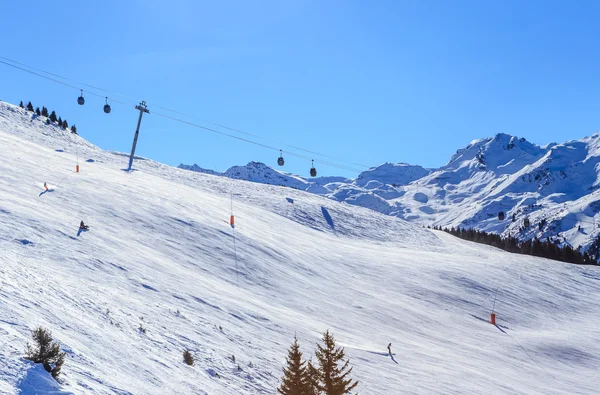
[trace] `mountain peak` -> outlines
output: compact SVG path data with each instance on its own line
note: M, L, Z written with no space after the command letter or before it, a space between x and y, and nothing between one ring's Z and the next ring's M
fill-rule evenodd
M385 163L369 169L359 174L355 182L359 186L363 187L371 181L377 181L381 183L395 186L406 185L413 181L423 177L430 173L430 171L418 165L412 165L405 163L393 163L385 162Z

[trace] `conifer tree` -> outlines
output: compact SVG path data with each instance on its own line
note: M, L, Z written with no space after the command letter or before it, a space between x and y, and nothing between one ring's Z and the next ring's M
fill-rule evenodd
M35 111L38 116L42 115L41 114L40 108L38 107L36 107Z
M77 129L75 124L74 123L71 127L71 132L75 134L77 134Z
M345 359L345 355L343 347L336 347L335 340L328 330L324 333L322 341L323 345L318 345L315 354L319 364L319 380L318 389L326 395L340 395L347 394L357 386L358 382L347 377L352 372L352 368L349 368L349 360Z
M294 337L294 342L290 347L286 361L287 367L283 368L284 375L282 379L282 384L277 390L279 394L288 395L312 395L310 384L308 380L306 362L302 360L302 354L299 349L299 345L296 337Z
M19 107L22 108L24 108L24 105L22 101L20 101Z
M68 123L66 119L64 120L63 120L62 124L62 128L66 130L67 128L68 130Z
M318 369L313 365L312 360L308 360L307 367L306 371L310 390L309 395L320 395L321 393L319 386L319 382L320 378Z
M60 374L61 368L65 361L66 353L60 350L60 345L53 340L52 335L50 331L41 327L38 327L33 331L32 336L34 344L27 344L25 359L31 360L35 363L41 363L46 371L50 373L56 379Z
M42 108L41 114L42 112L42 116L48 117L49 113L48 115L48 111L46 107L44 105Z
M61 128L63 124L63 121L61 117L59 115L58 120L58 124Z
M31 102L28 102L27 106L27 110L33 112L34 110L33 106Z
M50 121L55 122L57 121L57 117L55 111L52 111L49 117Z

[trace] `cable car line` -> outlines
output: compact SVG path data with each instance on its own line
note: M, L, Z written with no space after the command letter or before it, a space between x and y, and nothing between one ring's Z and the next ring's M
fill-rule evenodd
M281 152L282 151L278 148L254 141L237 136L214 129L210 128L188 121L153 111L153 115L157 115L178 122L194 127L232 138L252 144L268 149ZM340 168L340 169L357 172L361 172L361 170L330 162L324 161L316 161L319 163L332 167ZM288 152L288 154L296 157L304 159L311 160L311 158L307 156L291 152Z
M268 139L256 134L245 132L241 130L217 123L205 121L204 122L245 135L254 137L300 151L343 162L357 166L363 167L367 169L371 167L366 165L352 162L341 159L310 150L295 146L284 144L280 142ZM19 65L68 81L77 84L82 85L107 93L113 93L102 88L84 83L53 73L4 57L0 56L0 58ZM194 119L198 119L197 117L187 114L150 102L148 102L148 106L153 106L182 116ZM136 100L125 95L116 93L116 95L135 101ZM91 93L98 97L102 97L103 95ZM77 89L74 86L69 84L67 86ZM36 73L35 74L39 76L44 77ZM52 80L56 82L60 82L53 79ZM22 70L28 71L23 69L19 68Z
M82 105L86 102L83 96L83 89L70 83L52 77L55 77L78 84L83 85L108 93L109 91L95 86L83 83L37 68L0 56L0 63L39 77L46 79L76 90L80 90L80 95L77 99L78 105ZM280 151L280 156L277 161L279 163L283 158L281 149L237 136L181 119L161 113L153 112L153 114L181 123L249 143L271 150ZM316 162L332 167L338 168L344 170L360 173L362 170L328 161L319 160ZM269 141L263 137L226 126L204 121L235 132ZM105 98L104 112L108 114L112 111L108 101L108 97L104 95L91 91L85 92L97 97ZM311 175L316 172L314 165L315 160L308 156L288 151L287 153L295 157L312 161L312 165L310 171ZM285 146L298 150L328 158L342 161L346 161L312 151L288 145ZM154 106L187 117L193 118L195 117L158 105ZM111 101L123 105L129 105L131 104L111 97ZM351 162L347 162L366 168L370 168L364 165ZM36 70L47 75L41 74L32 70ZM118 96L128 97L120 94ZM17 66L20 65L25 67Z
M308 150L298 147L282 144L288 147L291 148L308 153L321 156L327 158L336 160L348 163L366 168L370 168L371 166L350 162L337 158L316 152L314 151ZM263 139L269 141L267 139L255 134L250 133L213 122L207 121L205 122L225 129L226 129L247 135ZM270 140L272 143L281 144L276 141Z

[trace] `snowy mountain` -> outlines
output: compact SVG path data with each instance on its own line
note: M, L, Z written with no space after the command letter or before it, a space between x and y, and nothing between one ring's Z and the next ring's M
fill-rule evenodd
M540 147L521 138L504 134L474 141L454 154L446 165L438 169L425 169L419 166L386 163L363 172L354 180L338 180L326 184L297 177L300 189L320 194L341 202L357 205L423 225L458 226L515 236L521 239L549 238L578 247L586 248L599 236L597 215L599 210L598 196L600 145L600 133L580 140ZM247 165L253 172L237 170L237 178L258 182L270 183L268 173L275 171L266 166ZM505 216L504 220L497 219L501 211ZM278 185L293 185L288 181ZM265 174L262 178L256 172ZM319 187L311 188L315 183ZM530 227L524 226L529 221Z
M178 167L182 169L208 174L224 176L229 178L254 182L271 185L290 187L295 189L307 191L318 194L326 194L335 189L338 185L347 183L351 180L341 177L320 177L309 180L292 174L276 170L260 162L251 162L244 166L234 166L222 173L203 168L195 164L191 165L180 164Z
M329 328L350 359L360 394L593 394L600 385L597 318L600 313L600 274L595 267L584 267L514 254L460 240L393 217L294 189L248 182L174 168L146 159L136 159L132 173L123 171L127 155L103 151L75 135L49 125L13 105L0 104L0 394L274 394L288 348L296 334L306 358L310 357L322 332ZM42 368L21 359L32 330L39 325L49 329L68 354L59 388ZM183 349L192 350L196 366L187 366L182 359ZM497 327L487 322L496 294ZM88 232L77 233L81 219L91 226ZM228 225L233 195L234 230ZM386 345L391 342L395 359L387 355Z

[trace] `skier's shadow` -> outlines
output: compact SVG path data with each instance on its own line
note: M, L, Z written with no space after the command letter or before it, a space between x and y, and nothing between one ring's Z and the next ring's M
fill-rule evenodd
M43 191L39 194L39 198L40 197L46 193L49 192L54 192L54 189L49 189L44 191Z
M371 351L367 351L370 353L383 356L388 356L392 359L391 360L397 364L398 364L394 357L395 354L391 354L387 352L381 352Z

